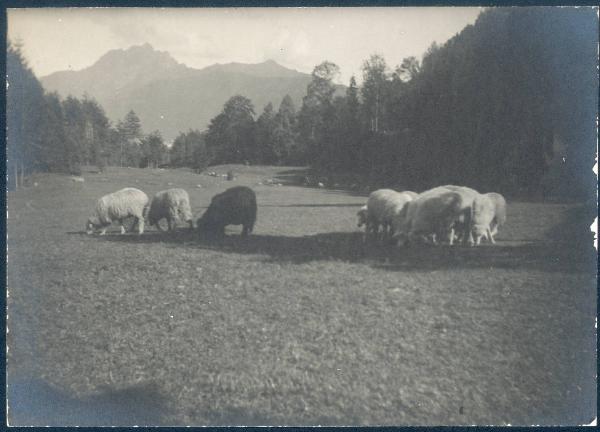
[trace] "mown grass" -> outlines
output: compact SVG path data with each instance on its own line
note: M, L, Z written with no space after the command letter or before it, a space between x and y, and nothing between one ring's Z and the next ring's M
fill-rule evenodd
M224 174L232 167L238 176L234 182L181 170L110 169L104 174L85 174L85 183L73 183L66 177L48 175L37 179L39 186L8 194L9 417L13 424L334 425L576 424L589 423L595 415L596 399L595 368L596 258L588 228L591 221L583 206L510 202L508 223L498 236L498 244L479 247L414 247L403 249L361 242L354 215L366 197L339 191L294 186L292 168L225 166L210 169ZM172 234L150 230L142 236L118 234L117 226L106 237L86 236L82 229L97 197L125 186L139 187L149 195L169 187L182 187L189 191L195 216L200 215L214 194L235 184L250 185L257 193L259 209L255 232L247 239L239 238L240 227L231 227L223 241L203 241L183 228ZM263 185L271 177L284 186Z

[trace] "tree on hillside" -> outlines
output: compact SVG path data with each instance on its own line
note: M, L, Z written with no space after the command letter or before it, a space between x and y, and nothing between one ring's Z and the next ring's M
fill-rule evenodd
M123 120L118 122L116 128L118 132L120 148L120 166L139 166L143 156L141 147L143 134L140 120L136 113L131 109L126 115Z
M204 168L209 162L206 150L205 135L197 130L190 130L186 133L180 133L176 138L170 150L170 155L171 165L178 167L188 167L198 169Z
M208 129L206 141L213 163L242 163L246 161L257 161L257 155L254 138L255 138L254 108L252 102L247 98L240 95L236 95L229 99L225 104L222 113L212 119Z
M168 150L159 131L154 131L142 139L142 143L141 147L142 153L142 159L139 167L153 168L157 168L164 160L168 152Z
M296 143L297 137L295 130L296 128L296 111L293 101L288 94L282 100L275 118L275 129L273 135L273 148L279 163L284 164L296 163L296 159L300 157Z
M81 102L76 98L69 96L62 103L62 107L65 130L65 134L67 154L67 160L69 171L75 173L79 172L81 164L88 164L90 159L90 153L85 136L85 117Z
M347 89L343 109L341 116L341 130L343 147L341 156L342 160L341 168L345 170L355 171L360 169L363 150L361 136L362 135L361 128L359 92L354 75L352 76Z
M404 59L399 67L397 67L394 73L400 80L404 82L408 82L415 78L419 74L420 70L420 65L418 60L413 56Z
M386 95L388 76L387 65L383 57L377 54L374 54L362 64L363 84L361 91L363 102L363 106L368 122L370 130L376 133L383 129L381 122L384 114L384 108L386 101Z
M96 101L85 94L82 104L82 108L85 120L84 133L86 144L89 150L89 155L91 163L95 164L101 171L108 162L110 138L110 123L102 107Z
M44 144L41 150L43 159L48 170L52 172L67 172L69 168L68 159L69 161L69 150L67 144L65 129L65 124L63 120L63 112L59 96L55 93L51 93L44 96L44 115L40 124L41 135L44 137Z
M139 118L136 113L131 109L126 115L123 120L124 121L119 122L118 127L119 130L123 135L126 139L141 138L143 134L141 126L141 122Z
M303 99L303 103L298 118L298 128L300 144L303 146L307 161L317 164L328 161L322 159L322 156L329 151L325 148L328 144L324 137L329 134L328 129L331 124L327 122L332 118L333 114L332 102L335 89L334 81L339 75L339 67L332 62L326 61L318 65L313 69L311 82L307 85L307 94Z
M258 118L256 122L256 133L257 157L259 163L270 164L276 164L278 161L278 156L275 151L274 147L275 143L274 135L275 127L275 115L272 103L270 101L265 107L262 114Z

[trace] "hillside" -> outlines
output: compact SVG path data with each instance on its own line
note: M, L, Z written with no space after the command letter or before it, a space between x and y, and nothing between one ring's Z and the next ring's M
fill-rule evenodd
M95 98L104 108L108 116L114 121L121 119L132 108L140 117L144 131L160 130L166 140L174 139L178 133L192 128L203 129L207 127L211 119L220 112L225 102L233 95L240 94L252 99L257 116L270 101L277 108L283 97L288 93L299 108L311 76L284 67L271 60L257 64L245 64L239 63L217 64L201 69L190 68L177 62L166 52L160 52L146 44L127 49L109 51L90 67L79 71L62 71L40 78L44 88L49 91L55 91L63 97L70 95L81 97L86 93Z

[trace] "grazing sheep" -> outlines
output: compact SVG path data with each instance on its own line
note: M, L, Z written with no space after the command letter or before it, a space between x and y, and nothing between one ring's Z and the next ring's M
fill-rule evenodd
M454 225L460 217L470 212L470 207L465 204L465 199L460 193L441 188L434 190L427 191L408 203L403 211L394 236L399 245L403 245L406 241L413 241L418 237L425 240L431 235L434 244L441 238L447 237L452 246L454 238Z
M465 244L474 245L470 216L470 212L464 212L455 223L454 230L457 234L459 239ZM475 198L481 195L479 192L471 188L463 186L447 185L440 187L462 194L464 206L472 208Z
M376 239L379 237L379 229L382 228L382 232L384 237L386 236L389 226L386 219L386 216L388 212L388 208L398 192L391 189L379 189L370 194L367 202L368 214L368 226L370 226L370 233L372 233Z
M409 192L398 192L395 197L393 197L386 207L386 212L384 216L384 220L388 225L390 229L388 235L392 237L400 230L403 225L404 219L406 217L407 207L408 203L412 201L417 195L416 193L408 191Z
M371 229L371 225L369 221L369 218L368 209L367 205L365 205L361 207L357 213L358 222L357 224L358 228L361 228L364 224L365 228L365 232L363 238L363 242L366 241L366 238L369 233Z
M412 200L412 196L408 193L402 192L397 192L391 189L380 189L371 193L367 202L368 214L368 227L370 227L370 232L374 233L377 238L379 234L379 227L382 226L382 235L384 239L395 231L399 227L398 220L404 208L408 202Z
M147 195L140 190L133 188L125 188L102 197L97 202L95 210L95 215L89 218L86 224L86 230L87 234L91 234L96 230L100 230L100 235L104 235L108 226L114 221L118 221L121 228L121 235L126 231L123 225L124 218L135 217L134 227L137 224L139 234L142 234L144 230L144 216L149 200Z
M368 207L365 205L361 207L357 213L358 221L357 225L360 229L363 225L367 227L368 219Z
M495 204L487 195L479 195L474 200L472 208L472 231L476 246L479 245L482 237L489 238L492 243L496 243L495 242L491 233L490 226L495 216Z
M499 228L505 224L506 220L506 201L502 195L494 192L491 192L484 195L491 199L494 204L495 210L494 214L494 218L490 225L490 235L491 233L490 241L494 244L494 237L497 233Z
M228 189L222 193L215 195L212 199L209 207L197 222L197 227L201 232L208 233L220 236L224 235L225 226L230 225L243 225L242 236L247 236L253 229L256 219L257 210L256 195L252 189L244 186L236 186Z
M168 230L171 231L176 227L176 221L179 219L188 223L191 229L193 229L192 213L188 194L184 189L178 188L174 188L162 191L155 194L152 200L148 214L148 221L150 226L156 226L161 232L163 230L159 223L162 219L166 219L168 224Z

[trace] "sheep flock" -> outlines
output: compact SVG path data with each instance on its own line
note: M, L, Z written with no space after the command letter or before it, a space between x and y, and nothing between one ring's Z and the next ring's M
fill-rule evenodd
M462 186L447 185L434 188L418 194L411 191L398 192L390 189L379 189L370 194L367 203L357 213L358 227L365 226L364 242L369 238L378 241L392 241L399 246L411 243L447 244L452 245L456 242L469 245L480 245L483 239L495 243L494 237L500 228L506 221L506 202L503 196L497 193L481 194L474 189Z
M436 187L419 194L411 191L398 191L391 189L379 189L370 194L366 203L357 213L358 228L364 227L363 242L370 241L394 244L400 246L417 243L438 244L461 244L476 246L485 240L495 244L495 236L506 221L506 201L502 195L493 192L484 194L465 186L446 185ZM134 217L133 231L137 226L137 234L143 234L145 223L162 231L160 221L166 219L169 232L175 229L178 221L184 222L194 229L189 195L184 189L174 188L158 192L150 200L143 191L133 188L125 188L102 197L97 201L94 213L86 222L86 232L90 234L97 232L103 236L108 226L117 221L123 235L126 231L123 220ZM246 237L254 227L257 212L256 195L252 189L242 186L236 186L214 196L208 208L195 224L199 233L223 236L226 225L242 225L242 236Z

